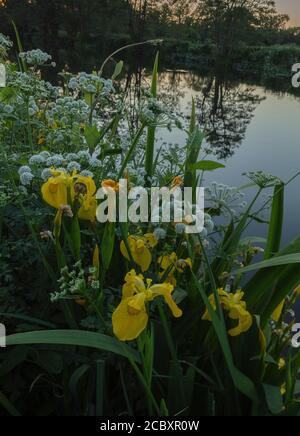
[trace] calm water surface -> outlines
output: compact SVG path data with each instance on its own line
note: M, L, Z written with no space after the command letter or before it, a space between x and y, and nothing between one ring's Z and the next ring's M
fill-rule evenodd
M226 82L215 77L206 77L190 72L183 72L167 71L160 74L160 84L161 90L175 109L188 116L190 112L192 96L196 99L198 119L201 124L205 124L208 132L208 141L214 149L215 157L225 164L227 168L206 174L206 184L212 181L223 183L232 186L241 186L248 183L248 179L241 174L248 171L262 170L287 181L300 171L300 97L287 93L276 91L270 91L261 86L252 85L236 82ZM283 243L288 242L300 234L300 176L286 188ZM159 132L165 141L181 144L185 144L186 138L184 133L177 129L173 129L171 133L166 130ZM267 227L263 224L254 223L247 230L249 236L265 236ZM247 199L250 199L255 191L247 190Z

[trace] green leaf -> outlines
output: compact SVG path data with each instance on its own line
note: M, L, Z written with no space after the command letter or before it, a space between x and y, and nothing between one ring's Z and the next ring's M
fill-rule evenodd
M84 135L88 145L90 151L93 151L95 148L100 137L100 133L97 128L96 126L86 126L85 128Z
M80 402L78 392L78 385L81 379L90 369L90 365L86 364L83 364L78 368L74 371L69 381L69 388L77 404L78 409L79 408L79 404Z
M121 74L123 69L124 63L123 61L119 61L116 66L114 72L112 76L112 80L114 80Z
M300 263L300 253L295 253L297 254L293 254L282 256L274 257L271 259L267 260L242 268L237 269L234 273L234 274L238 274L245 273L260 269L268 268L285 265L296 264Z
M240 245L258 244L265 244L267 243L267 239L266 238L253 236L254 237L249 236L244 238L240 241Z
M244 287L245 296L249 310L255 313L261 314L262 326L264 326L268 320L269 317L281 302L299 283L299 267L298 263L294 263L290 264L285 264L264 269L260 269L248 282ZM300 237L298 237L278 253L272 260L284 257L286 261L288 255L296 255L298 258L300 251Z
M154 159L155 137L156 130L155 126L148 127L146 148L145 165L147 180L153 176ZM157 96L158 71L159 57L159 53L157 53L153 69L152 78L151 90L151 94L155 99Z
M137 353L131 349L128 345L122 343L116 339L99 333L77 330L50 330L46 331L41 331L29 332L11 335L7 337L7 346L26 344L40 344L69 345L87 347L103 351L111 352L120 356L129 357L135 361L139 362L139 357Z
M18 29L14 21L12 19L12 25L14 29L15 35L16 37L18 50L19 54L23 52L25 52L24 51L19 33ZM20 59L21 64L23 72L27 72L28 68L27 67L26 61L24 59Z
M194 130L190 132L187 143L187 153L185 165L184 185L187 187L194 187L196 178L195 171L190 169L190 166L194 164L198 160L201 149L202 143L206 135L196 126Z
M279 251L281 242L283 224L284 212L284 186L286 186L282 183L275 186L273 199L272 206L271 217L269 227L268 237L267 244L265 251L265 260L269 259L273 256Z
M195 171L199 170L206 171L213 171L217 169L225 168L225 165L222 164L214 161L208 160L203 160L191 165L190 163L189 168L190 170Z
M102 263L103 267L106 271L108 270L112 259L115 241L115 223L113 223L107 222L105 228L101 246Z
M56 325L50 322L46 322L46 321L35 318L28 316L20 314L4 313L0 313L0 318L4 317L14 319L28 322L28 323L37 325L42 327L51 328L56 328Z
M71 225L71 233L72 245L75 258L78 260L80 259L81 241L80 227L78 218L79 217L75 216L72 218Z
M263 384L263 388L265 393L266 400L269 410L272 414L276 415L282 412L283 408L283 402L281 392L279 387L266 384Z
M2 405L5 410L12 416L21 416L20 412L15 408L15 407L1 391L0 392L0 405Z

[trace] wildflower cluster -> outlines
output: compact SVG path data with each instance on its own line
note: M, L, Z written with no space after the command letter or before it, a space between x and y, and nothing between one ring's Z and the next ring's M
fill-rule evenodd
M25 52L21 52L19 55L20 59L25 61L27 65L40 66L44 65L48 63L52 60L52 56L46 53L39 49L29 51ZM51 63L51 66L55 67L56 65L55 63Z
M114 92L113 84L111 80L106 80L96 74L88 74L84 72L80 72L77 76L72 77L69 81L68 86L70 90L91 94L100 94L103 96L108 96L109 94Z

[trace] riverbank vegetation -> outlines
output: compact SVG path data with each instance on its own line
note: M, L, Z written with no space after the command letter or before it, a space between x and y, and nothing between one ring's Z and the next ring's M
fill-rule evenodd
M162 39L162 58L168 66L198 69L220 67L243 73L251 71L255 76L268 75L272 78L277 77L289 77L291 65L299 60L300 29L287 27L288 17L277 12L274 1L266 0L253 1L167 0L158 1L148 0L119 0L101 1L93 0L85 1L79 0L67 1L52 0L51 2L19 0L5 0L0 8L1 32L12 36L11 20L14 20L29 48L38 47L52 53L55 57L60 69L66 64L70 65L73 71L85 70L89 67L100 66L101 60L120 46L152 39ZM138 58L148 64L149 59L155 55L155 50L139 48ZM128 52L128 60L136 60L136 52Z
M196 234L189 234L189 228L201 212L194 201L189 214L176 221L173 214L170 221L126 223L118 217L116 222L100 223L96 218L96 211L101 202L95 195L99 187L119 194L119 178L125 178L131 187L195 187L204 182L207 171L218 171L225 166L214 159L205 141L206 133L198 126L196 105L192 101L190 119L184 119L161 101L158 77L159 57L155 59L151 86L142 89L139 100L131 102L118 81L124 62L114 63L114 74L107 76L108 58L96 72L79 74L64 70L60 75L61 87L55 86L41 78L41 70L54 67L51 56L40 50L23 52L20 40L18 50L7 37L0 35L1 59L7 70L7 86L0 91L0 249L0 319L7 329L7 348L0 351L0 415L75 416L129 415L184 416L257 416L298 415L300 411L298 374L300 366L299 352L291 344L291 328L295 321L294 304L299 295L300 238L281 248L285 193L291 180L280 180L274 175L257 172L245 173L245 186L240 188L214 183L207 186L204 225ZM180 128L187 140L182 146L158 143L158 129L170 129ZM250 222L262 220L263 211L267 216L268 230L264 238L245 236ZM250 187L256 188L253 200L245 204L243 192ZM18 51L18 64L8 60L9 50ZM133 106L136 114L135 124L128 115Z

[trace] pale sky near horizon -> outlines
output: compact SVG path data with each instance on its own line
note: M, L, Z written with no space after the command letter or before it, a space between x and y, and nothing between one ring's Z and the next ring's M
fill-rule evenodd
M291 25L295 25L300 26L300 0L275 0L277 4L279 12L286 13L290 16L291 20L289 24Z

